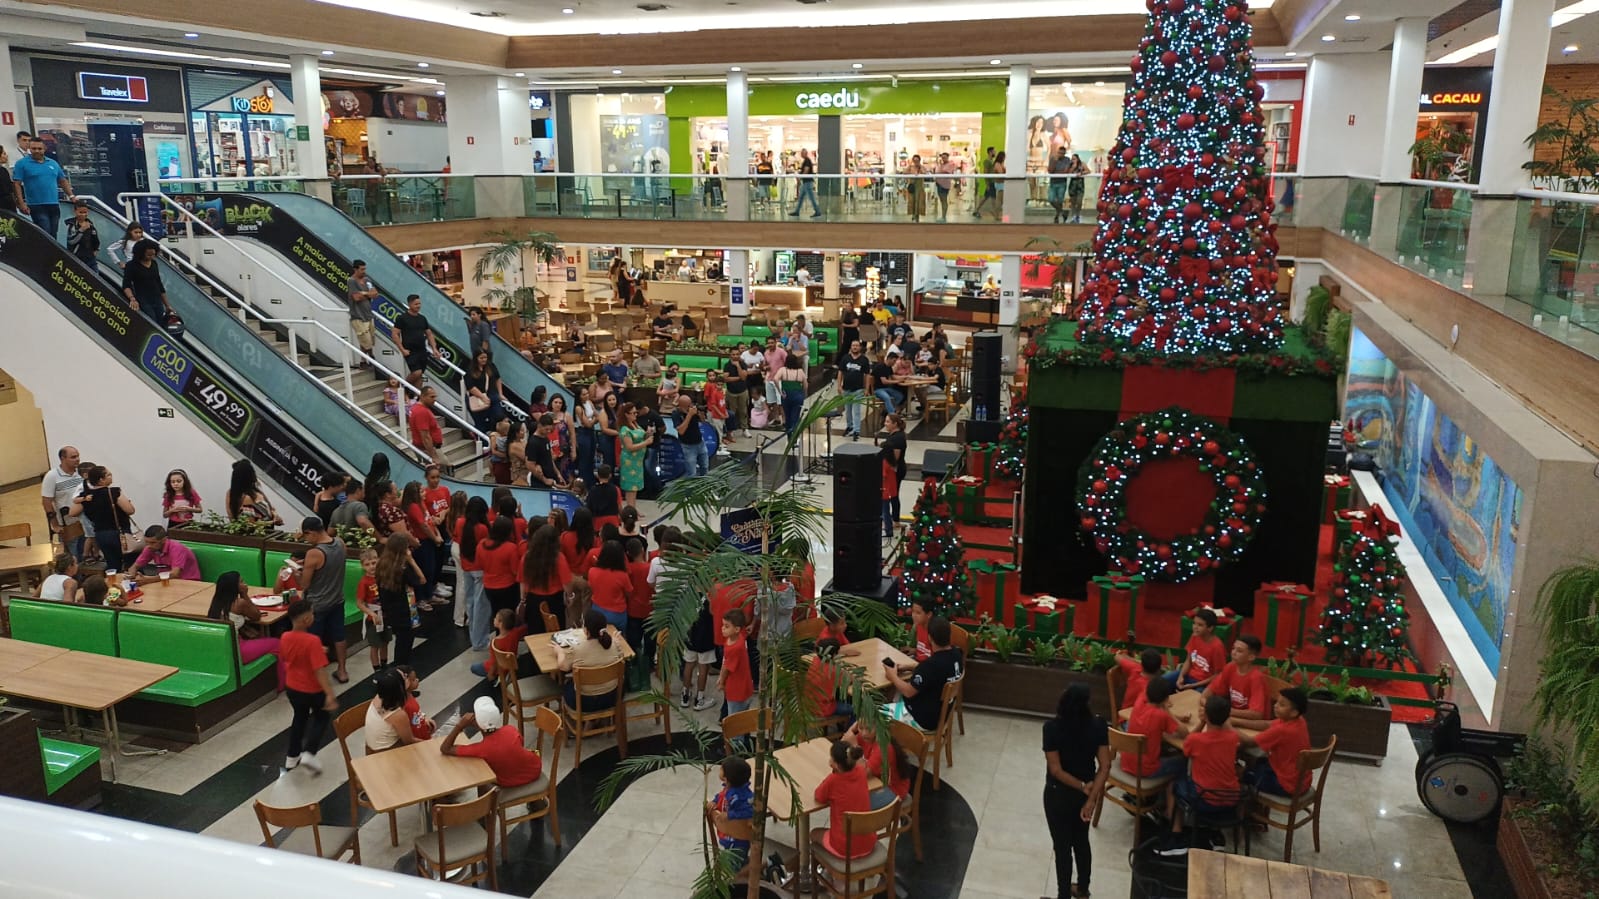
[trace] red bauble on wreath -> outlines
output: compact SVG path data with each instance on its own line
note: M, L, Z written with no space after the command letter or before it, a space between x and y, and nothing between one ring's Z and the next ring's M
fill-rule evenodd
M1080 525L1103 554L1121 564L1129 573L1140 573L1152 580L1180 583L1239 558L1260 525L1265 509L1266 484L1243 439L1206 418L1176 406L1123 420L1100 440L1079 470L1077 496ZM1126 489L1144 463L1161 458L1194 458L1216 488L1216 498L1200 527L1168 541L1152 537L1127 523ZM1156 440L1136 440L1139 434L1153 432ZM1181 439L1160 439L1172 434Z

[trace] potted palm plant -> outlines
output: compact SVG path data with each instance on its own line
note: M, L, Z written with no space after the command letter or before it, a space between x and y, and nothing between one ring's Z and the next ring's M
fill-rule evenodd
M502 310L516 313L525 324L533 324L540 312L540 291L529 284L527 273L528 258L531 253L535 263L549 264L560 258L562 252L555 235L549 232L532 231L521 234L503 230L489 235L497 242L483 250L473 266L473 283L480 286L487 280L502 284L510 284L512 272L515 278L515 287L492 286L483 293L487 301Z
M1531 173L1535 188L1573 192L1591 192L1599 182L1599 97L1572 97L1546 85L1544 95L1552 99L1557 111L1556 116L1539 126L1525 141L1534 150L1535 158L1524 163L1522 167Z
M753 584L759 611L777 588L807 566L813 541L825 541L829 519L811 486L791 481L778 488L764 487L756 467L722 464L705 476L673 480L660 500L668 519L685 522L688 548L663 553L667 568L657 586L648 631L668 634L662 650L669 658L679 657L704 600L724 584ZM780 745L802 742L814 734L815 717L806 700L809 660L799 641L768 624L760 629L752 661L757 672L756 706L771 710L773 731L755 733L740 753L751 763L755 805L750 871L737 885L737 855L718 849L715 834L702 828L703 869L691 889L694 899L734 896L741 885L748 896L771 895L771 886L759 880L766 831L764 809L796 802L794 781L774 755ZM701 771L709 787L711 766L706 760L721 735L695 730L696 749L623 759L607 778L598 801L603 809L631 779L656 770L689 766ZM889 723L861 668L840 663L835 677L840 698L851 702L860 723L886 745ZM876 635L898 632L896 612L877 600L836 593L818 597L821 611L843 611L852 629ZM718 519L725 510L753 509L763 534L760 553L746 553L722 537ZM840 409L848 399L840 397L813 407L794 434ZM639 697L646 702L671 702L666 694L652 690Z
M1441 181L1464 181L1467 175L1465 154L1471 145L1471 137L1462 130L1439 119L1407 149L1413 160L1413 177L1424 180ZM1431 207L1441 209L1448 209L1453 207L1454 191L1436 186L1431 193Z

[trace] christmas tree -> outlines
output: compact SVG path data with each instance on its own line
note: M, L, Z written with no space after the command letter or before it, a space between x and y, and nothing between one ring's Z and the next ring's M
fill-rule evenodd
M1380 526L1364 525L1355 528L1341 543L1335 568L1336 579L1330 602L1323 613L1316 641L1326 648L1329 662L1365 667L1381 664L1392 667L1414 657L1407 644L1410 619L1402 591L1405 569Z
M964 548L947 503L939 497L936 481L929 479L924 484L915 506L909 537L903 556L902 580L906 604L919 598L929 600L937 613L948 617L968 612L974 605L975 591L964 561Z
M1106 170L1099 201L1093 265L1085 281L1079 338L1083 343L1173 354L1258 352L1276 347L1283 337L1275 295L1277 265L1260 101L1265 92L1254 76L1250 19L1246 0L1149 0L1150 13L1138 51L1130 63L1134 76L1125 96L1123 123Z
M1017 391L1012 393L1012 402L1009 416L1002 427L995 452L994 467L996 473L1005 478L1021 480L1024 474L1026 450L1029 430L1029 409L1025 392Z

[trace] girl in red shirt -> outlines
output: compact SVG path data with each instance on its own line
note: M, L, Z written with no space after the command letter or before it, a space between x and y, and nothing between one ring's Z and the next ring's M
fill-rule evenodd
M654 655L652 642L645 641L645 625L652 611L653 597L653 588L648 579L650 565L642 539L633 537L624 539L625 551L632 589L627 606L628 624L625 633L627 639L648 670L652 670Z
M816 788L814 798L829 807L830 823L828 828L816 828L811 831L810 837L813 842L819 841L827 851L840 858L860 858L870 854L876 846L877 836L875 832L859 833L850 837L848 846L844 844L845 813L871 811L867 766L858 763L863 756L862 749L839 740L832 745L830 765L832 772Z
M519 544L515 541L513 519L501 514L489 528L489 539L477 546L476 559L483 572L484 591L490 608L494 613L504 609L515 610L520 602L521 553Z
M482 569L476 558L479 548L488 538L488 503L481 497L472 497L467 501L463 515L456 523L454 538L459 548L459 559L466 614L472 648L481 652L487 648L491 629L491 616L484 593Z
M420 482L408 482L402 492L400 505L405 516L407 531L417 542L411 553L423 574L423 585L415 591L419 610L428 611L433 608L432 599L437 568L437 550L442 539L424 503L423 486Z
M559 619L563 618L565 610L564 593L573 576L571 569L560 550L558 533L552 525L546 524L539 527L529 542L523 561L522 586L526 594L526 624L529 631L535 633L545 631L540 607L545 606Z
M588 570L587 559L590 552L597 544L592 513L585 507L580 507L574 511L570 528L560 535L561 550L574 575L586 575Z
M627 608L633 589L630 575L627 569L625 554L621 543L613 540L605 543L601 549L594 567L588 570L587 577L592 593L593 607L601 612L608 624L615 626L620 631L627 627Z
M908 797L910 789L910 780L904 769L904 755L900 748L891 738L886 745L878 743L874 734L861 728L858 722L845 733L842 740L863 750L862 764L866 767L868 775L882 777L884 773L884 755L887 755L887 785L870 793L871 808L878 809L890 804L894 799Z

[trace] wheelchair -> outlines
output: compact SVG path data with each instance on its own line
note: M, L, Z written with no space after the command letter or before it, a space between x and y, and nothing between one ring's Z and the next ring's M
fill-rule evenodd
M1429 811L1447 821L1465 824L1480 822L1496 812L1504 795L1504 773L1500 760L1513 757L1525 743L1526 735L1463 728L1456 704L1438 700L1432 726L1431 745L1418 760L1415 773L1419 798Z

